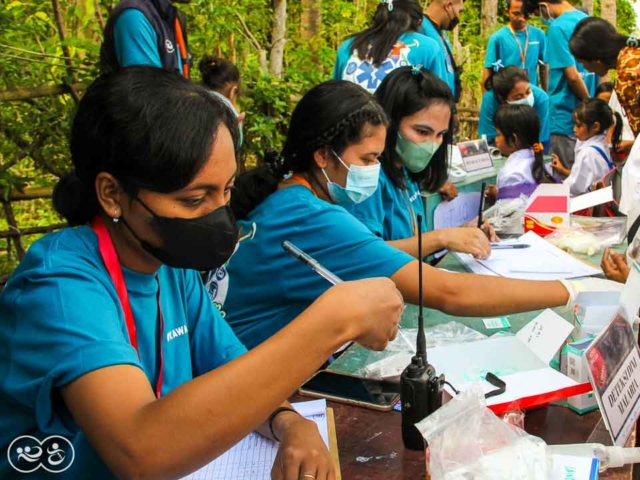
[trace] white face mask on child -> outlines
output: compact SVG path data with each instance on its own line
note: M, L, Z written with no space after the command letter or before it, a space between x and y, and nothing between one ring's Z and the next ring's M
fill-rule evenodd
M528 96L522 99L514 101L508 101L507 103L510 105L527 105L531 107L533 107L535 103L535 101L533 91L531 91Z

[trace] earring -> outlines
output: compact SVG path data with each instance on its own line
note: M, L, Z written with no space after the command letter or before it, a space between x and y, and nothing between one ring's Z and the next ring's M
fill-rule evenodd
M112 219L114 223L118 223L119 221L119 217L115 217ZM117 215L118 214L118 210L116 208L114 211L114 215Z

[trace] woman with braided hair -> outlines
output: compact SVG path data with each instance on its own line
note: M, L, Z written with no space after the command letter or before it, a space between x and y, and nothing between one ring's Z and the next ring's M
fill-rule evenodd
M236 253L227 264L228 288L220 288L220 280L216 274L210 281L210 295L222 308L227 321L244 345L251 350L282 329L332 285L282 250L282 243L287 240L310 255L344 281L375 277L390 277L408 303L418 303L418 259L389 245L340 206L365 200L377 191L380 164L377 159L385 149L387 119L383 109L369 93L353 83L333 80L318 85L305 94L293 112L286 141L281 154L268 156L264 165L237 177L231 204L241 229L253 233L240 242ZM443 271L424 264L423 292L426 306L456 316L496 316L563 305L575 298L577 287L567 282L534 282ZM353 297L351 305L362 303L362 299Z
M371 198L358 204L346 204L345 208L353 214L375 234L387 241L393 246L418 258L418 235L422 235L424 254L430 254L443 249L472 254L478 258L487 258L491 252L489 240L482 230L475 228L452 228L427 232L425 214L421 190L433 193L438 191L446 182L448 174L448 147L452 142L452 116L453 96L446 83L420 66L399 68L386 77L375 95L389 117L390 123L387 134L385 149L380 158L382 166L378 190ZM487 224L486 233L496 241L495 234ZM418 226L417 213L422 214L423 222Z

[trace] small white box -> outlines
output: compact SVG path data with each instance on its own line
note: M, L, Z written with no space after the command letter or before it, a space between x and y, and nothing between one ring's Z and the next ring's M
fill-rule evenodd
M592 342L595 337L589 337L567 345L563 348L561 356L561 370L565 375L579 383L589 382L588 369L588 362L584 356L584 352ZM568 406L577 413L582 414L592 411L598 408L597 402L593 392L587 393L568 398L567 401Z
M574 318L575 328L570 340L571 342L598 335L618 311L621 291L611 291L583 292L578 295L575 302L576 307L574 313Z

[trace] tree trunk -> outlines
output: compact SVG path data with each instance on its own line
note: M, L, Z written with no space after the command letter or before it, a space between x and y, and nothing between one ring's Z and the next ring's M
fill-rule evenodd
M482 15L481 32L484 37L487 37L491 32L495 26L497 22L497 16L498 4L497 0L482 0Z
M602 0L601 7L601 17L609 22L615 27L617 24L617 9L616 0Z
M286 0L274 0L274 20L271 37L272 41L270 52L269 66L271 74L281 78L283 71L284 49L286 41L286 37L287 4Z
M302 39L310 39L319 33L321 26L321 0L302 0L302 8L301 27L300 34Z
M583 4L582 2L583 7L586 11L588 15L592 16L593 15L594 7L594 0L583 0Z

